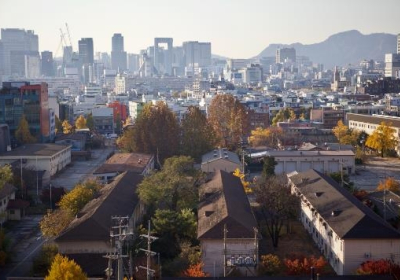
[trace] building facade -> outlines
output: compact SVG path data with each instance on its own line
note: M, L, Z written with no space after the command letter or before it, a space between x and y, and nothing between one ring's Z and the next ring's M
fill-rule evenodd
M117 33L113 35L112 40L111 62L112 69L119 71L117 72L122 72L126 70L127 70L127 54L124 50L124 38L121 34Z

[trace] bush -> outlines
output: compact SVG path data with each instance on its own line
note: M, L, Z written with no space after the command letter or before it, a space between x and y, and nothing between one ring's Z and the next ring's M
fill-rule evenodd
M260 272L261 274L270 275L274 275L278 274L281 270L282 266L282 264L278 256L271 254L267 254L269 255L262 255L261 258L261 263Z
M53 245L49 244L47 245L43 245L39 255L33 260L32 274L36 277L45 277L50 268L51 264L53 261L58 252L58 249L56 245Z
M311 271L311 267L314 267L316 273L323 273L323 271L327 263L323 257L321 256L318 258L311 256L308 257L303 255L294 255L289 258L285 258L283 262L286 267L287 271L285 272L289 275L310 275Z

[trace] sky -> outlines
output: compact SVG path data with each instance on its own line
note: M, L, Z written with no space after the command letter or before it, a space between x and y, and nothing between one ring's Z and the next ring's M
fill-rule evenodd
M185 41L212 42L212 53L232 58L249 58L257 55L271 43L288 44L298 42L305 44L318 43L337 33L355 29L364 34L368 34L381 32L395 34L400 33L400 0L273 0L118 0L0 0L0 28L17 28L33 30L39 37L39 51L49 50L58 56L63 55L60 46L60 27L66 32L65 23L68 23L73 47L77 51L78 39L85 37L93 37L95 51L111 52L111 38L114 33L122 33L125 41L125 50L129 53L136 53L154 44L154 37L172 37L174 46L180 46Z

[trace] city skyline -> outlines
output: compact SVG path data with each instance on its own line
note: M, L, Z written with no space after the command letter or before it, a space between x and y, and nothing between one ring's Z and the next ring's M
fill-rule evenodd
M315 1L311 0L297 1L293 0L282 3L278 1L252 0L247 1L225 0L216 1L208 0L197 2L178 0L166 1L156 0L117 3L113 9L108 1L84 1L72 0L67 2L43 0L38 1L20 0L3 0L0 4L0 28L19 28L34 30L39 37L39 51L50 50L60 57L63 51L56 51L60 43L60 27L65 31L65 23L68 23L74 50L78 50L78 40L88 37L93 38L94 51L111 52L111 39L114 33L121 33L125 40L125 52L136 53L154 44L154 37L174 37L174 46L181 45L186 41L212 42L212 53L233 58L248 58L258 54L271 43L288 44L298 42L305 44L319 43L333 34L355 29L364 34L382 33L399 34L397 12L400 8L400 2L396 0L379 1L379 6L372 0L363 1L359 0L349 1L342 0L334 1ZM376 12L380 6L383 12Z

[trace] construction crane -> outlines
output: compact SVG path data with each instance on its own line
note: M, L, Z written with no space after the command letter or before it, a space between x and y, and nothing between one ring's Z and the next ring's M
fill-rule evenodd
M73 51L73 47L70 33L68 24L66 22L65 24L67 33L69 41L72 51Z

